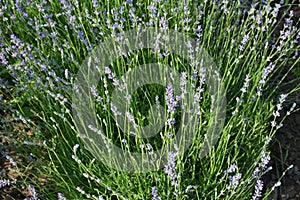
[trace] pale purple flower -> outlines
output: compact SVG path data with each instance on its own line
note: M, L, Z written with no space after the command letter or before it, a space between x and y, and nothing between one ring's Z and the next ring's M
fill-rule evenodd
M152 200L161 200L161 198L158 194L158 189L156 187L152 187Z
M152 147L150 143L147 143L146 145L146 149L149 151L153 150L152 149Z
M226 174L232 173L236 171L237 167L235 163L231 164L233 165L230 165L228 169L223 172Z
M172 113L176 111L176 108L178 104L174 97L174 90L172 85L170 84L169 84L166 89L166 99L167 109L168 113Z
M247 73L246 78L244 82L243 88L241 89L242 93L246 93L247 92L247 88L249 87L250 78L250 74L248 74Z
M84 191L84 190L77 186L76 189L77 191L84 195L87 193Z
M266 151L262 151L261 156L261 163L260 161L259 166L263 169L264 169L268 166L267 165L269 162L271 158L270 159L270 155L268 155Z
M273 114L274 117L280 117L280 113L278 111L274 111Z
M290 115L291 113L295 108L297 104L295 103L294 102L290 109L291 110L287 111L287 115Z
M170 181L171 181L171 185L175 187L175 190L174 195L177 196L177 192L178 192L177 188L178 184L178 179L180 175L176 173L176 161L178 156L178 152L174 152L172 151L168 153L168 163L165 167L165 172L168 176Z
M242 179L242 175L241 173L237 173L237 174L233 176L229 176L229 184L226 185L227 189L235 188L239 185L240 181L241 177Z
M66 198L62 193L58 193L58 200L66 200Z
M105 200L105 198L101 195L99 195L98 198L98 200Z
M263 74L262 72L261 79L259 81L260 86L257 87L257 95L260 96L262 95L262 87L264 86L269 75L270 74L272 73L275 68L275 64L271 63L268 66L263 69Z
M127 102L128 100L128 104L129 102L130 104L131 96L130 94L126 94L124 97Z
M186 72L182 72L181 74L180 81L180 85L181 93L185 94L186 92L187 77L187 73Z
M72 154L72 159L76 161L77 163L81 163L82 162L77 156L73 155Z
M276 121L272 121L271 124L272 129L273 128L276 127L277 124Z
M14 178L10 179L0 179L0 188L7 187L5 186L10 186L12 184L16 184L16 179Z
M165 17L161 17L159 23L159 27L163 30L168 30L168 22L166 18Z
M92 4L94 8L98 8L99 6L98 1L96 0L92 0Z
M169 118L168 120L167 118L166 125L172 125L176 123L176 122L175 118Z
M130 112L126 112L125 115L126 113L126 117L127 117L129 121L133 122L134 120L133 114L132 116Z
M252 197L252 200L258 200L261 195L263 187L263 181L259 180L258 179L255 186L255 190L254 193Z
M149 143L146 144L146 149L151 157L151 161L152 160L156 159L154 157L154 150L151 144ZM143 148L142 146L141 148Z
M267 152L263 150L261 153L260 157L261 157L260 161L261 162L257 163L257 167L254 170L252 174L252 177L255 178L259 178L264 174L272 169L272 167L267 167L268 164L271 158L270 157L267 153ZM269 140L270 139L266 138L267 140L264 145L265 147L268 144Z
M92 85L90 89L91 89L91 92L94 97L98 97L99 95L97 89L95 85Z
M29 185L29 186L28 190L29 188L30 198L26 198L23 200L38 200L39 199L37 195L36 191L33 185Z
M79 144L75 144L73 148L73 152L75 152L76 153L79 147Z
M117 106L116 108L116 104L115 106L112 102L111 104L110 107L111 105L111 110L115 116L120 116L122 113L118 111Z
M286 100L287 94L281 94L279 100L279 101L281 104Z
M249 38L249 34L245 34L243 37L243 38L239 47L239 50L242 51L243 51L246 43L248 42Z

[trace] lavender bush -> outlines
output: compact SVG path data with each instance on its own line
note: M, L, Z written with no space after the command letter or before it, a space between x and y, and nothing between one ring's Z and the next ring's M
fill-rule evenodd
M30 188L30 195L26 199L266 199L272 190L280 185L280 181L272 188L265 188L261 177L270 170L268 163L270 159L269 145L276 132L282 125L283 120L286 116L282 111L284 106L290 106L289 114L297 110L297 105L286 101L288 96L300 88L295 88L287 94L280 94L278 88L288 73L295 69L300 62L299 51L299 19L294 18L293 11L283 12L284 8L291 6L287 2L259 1L206 1L168 0L138 1L80 1L76 0L34 1L2 1L0 3L0 114L1 138L9 143L0 147L4 158L9 160L15 170L20 173L19 179L11 181L1 173L1 187L19 187ZM125 151L144 153L151 156L152 152L174 139L174 133L178 126L181 96L175 96L173 85L169 83L166 88L156 84L142 86L132 95L125 96L123 100L130 103L130 112L126 113L126 119L136 126L146 126L151 122L148 108L152 105L162 105L165 109L159 118L166 118L166 122L158 134L150 138L138 138L122 132L115 122L113 116L121 114L117 106L111 103L110 97L114 87L126 89L126 83L120 78L130 69L143 64L158 62L170 65L180 72L181 92L184 96L186 83L190 82L196 92L193 99L200 117L200 125L192 144L185 153L169 152L167 165L159 171L131 174L112 169L97 160L84 148L81 138L83 134L76 128L72 111L72 93L76 90L75 79L80 65L93 49L108 36L116 37L124 31L142 27L153 27L163 30L174 30L185 33L197 41L197 46L206 50L216 63L226 89L227 109L225 125L217 144L208 155L202 158L200 145L210 122L211 97L202 71L196 71L182 58L162 49L143 49L119 58L109 66L105 66L105 73L99 79L99 84L90 88L93 95L98 121L105 129L101 131L91 125L86 128L106 137ZM13 147L23 157L22 161L13 158L7 149ZM46 182L40 182L39 175L46 177ZM26 134L30 130L32 135Z

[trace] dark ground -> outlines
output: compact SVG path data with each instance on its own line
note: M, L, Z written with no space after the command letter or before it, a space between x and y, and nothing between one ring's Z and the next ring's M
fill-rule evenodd
M282 185L275 190L269 199L280 200L300 200L300 158L299 154L300 150L300 111L299 111L289 116L285 121L284 125L278 132L275 137L274 142L271 149L272 150L271 161L272 170L266 174L265 181L267 187L271 188L278 180L286 169L291 165L294 167L287 171L287 172L281 181Z

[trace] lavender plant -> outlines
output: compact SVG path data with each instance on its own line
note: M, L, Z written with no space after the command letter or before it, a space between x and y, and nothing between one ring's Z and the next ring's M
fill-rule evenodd
M265 188L261 177L270 170L268 163L270 159L269 144L286 117L282 112L284 106L291 106L287 115L300 109L295 105L285 104L289 95L299 90L299 85L287 94L279 94L278 89L284 79L300 63L299 50L299 19L295 19L292 10L286 13L280 13L284 8L291 5L283 2L278 3L271 1L210 1L204 0L196 2L186 0L120 1L80 1L76 0L34 1L18 1L0 1L0 93L1 138L5 147L0 147L3 156L14 164L14 169L20 173L19 177L11 183L5 174L1 174L2 187L23 186L29 188L30 196L26 199L266 199L278 183L272 188ZM154 152L174 140L180 118L181 109L185 106L179 102L187 96L186 83L190 83L195 92L193 98L194 114L201 117L192 145L183 153L170 151L167 156L167 165L160 170L146 173L127 173L112 169L97 160L84 147L82 140L89 139L85 133L79 131L71 111L73 107L72 94L78 89L74 83L80 66L95 47L109 36L116 38L123 32L135 28L152 27L166 31L175 30L186 34L198 41L196 51L201 48L205 49L213 59L221 73L221 79L225 86L227 104L226 121L217 144L207 156L201 158L201 146L210 122L212 101L204 74L205 67L198 71L192 67L199 63L189 63L184 59L164 49L143 49L121 56L109 66L97 66L106 68L97 85L92 85L89 89L93 97L98 123L105 129L101 130L89 123L86 129L107 138L108 142L104 144L109 153L111 142L126 152L138 152L151 157L153 164L157 161ZM126 81L121 79L123 75L137 66L156 62L171 66L181 73L179 96L175 92L174 85L168 83L165 88L157 84L146 85L123 97L123 101L130 105L130 112L122 113L112 102L111 97L114 87L124 91L128 89ZM125 116L133 128L124 126L127 131L138 130L137 127L156 123L153 113L160 114L157 118L165 119L165 123L157 135L147 138L134 137L122 130L116 123L114 116ZM23 160L14 160L9 154L9 148L17 149ZM39 181L39 175L46 177L46 182ZM15 126L23 126L23 131L16 131ZM283 28L278 31L278 23L283 23ZM153 110L148 111L152 105L156 105ZM25 134L29 129L32 135ZM165 108L159 111L159 105Z

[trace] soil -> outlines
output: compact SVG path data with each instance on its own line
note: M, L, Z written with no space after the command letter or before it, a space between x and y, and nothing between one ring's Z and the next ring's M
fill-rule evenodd
M284 125L277 133L273 144L271 148L271 162L272 170L266 174L265 181L267 188L272 188L275 183L279 180L281 176L291 164L293 167L289 170L288 170L281 180L281 186L276 188L272 194L268 199L281 200L300 200L300 158L299 154L300 150L300 111L292 114L285 120Z

